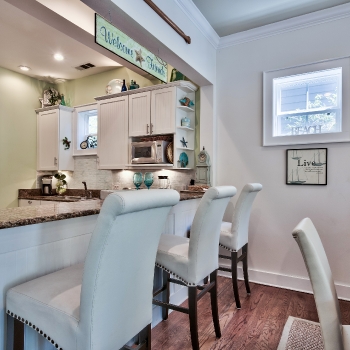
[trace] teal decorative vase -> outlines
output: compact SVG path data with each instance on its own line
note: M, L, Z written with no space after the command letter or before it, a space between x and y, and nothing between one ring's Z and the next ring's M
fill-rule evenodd
M139 190L140 186L142 185L143 179L143 174L140 172L136 172L138 173L134 173L133 180L133 182L137 190Z
M150 188L153 183L154 179L154 177L153 173L147 172L146 174L145 172L144 178L144 182L148 189Z

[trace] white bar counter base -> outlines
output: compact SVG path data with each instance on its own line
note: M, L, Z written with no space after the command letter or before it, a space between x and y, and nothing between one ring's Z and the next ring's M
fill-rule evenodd
M1 295L0 314L0 350L6 350L6 312L4 303L7 290L14 286L49 273L59 270L84 261L92 232L95 226L98 214L80 217L4 229L0 230L0 291ZM164 230L164 234L171 234L186 236L190 229L200 198L180 201L170 212ZM25 325L25 349L48 350L53 350L54 346L32 329ZM170 301L175 304L181 304L187 297L187 291L185 287L172 285ZM152 326L156 325L162 320L160 307L154 306ZM156 268L154 284L155 288L159 287L162 277L160 269Z

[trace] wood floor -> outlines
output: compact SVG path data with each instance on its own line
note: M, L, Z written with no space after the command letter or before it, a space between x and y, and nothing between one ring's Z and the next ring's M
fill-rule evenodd
M242 310L236 310L232 288L231 279L219 277L219 293L218 298L222 338L216 339L212 322L209 295L204 296L198 304L199 326L199 339L201 350L268 350L276 350L286 321L289 315L314 321L318 321L313 295L251 283L251 297L246 295L243 281L239 281ZM158 324L152 331L152 350L191 350L188 315L173 311L169 316L169 319ZM350 302L340 301L343 324L350 324ZM186 306L186 302L182 305Z

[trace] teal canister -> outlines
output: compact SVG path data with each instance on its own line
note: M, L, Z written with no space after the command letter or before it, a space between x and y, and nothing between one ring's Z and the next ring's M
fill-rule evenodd
M185 117L181 119L181 126L188 127L190 127L191 123L191 121L186 115Z

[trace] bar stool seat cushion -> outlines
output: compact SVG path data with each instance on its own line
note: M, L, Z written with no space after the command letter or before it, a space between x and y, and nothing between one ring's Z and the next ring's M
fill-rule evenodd
M232 229L232 223L223 221L221 225L219 245L224 248L231 251L237 251L230 248L232 245L233 236Z
M80 300L81 288L84 264L82 263L58 271L30 281L15 287L9 290L7 296L7 312L13 313L21 321L33 328L58 348L69 349L77 349L77 333L80 314ZM55 339L59 339L59 344L56 345Z
M158 248L156 260L156 265L164 269L170 273L178 277L182 281L187 284L191 284L197 283L190 279L188 267L189 263L188 255L189 249L189 238L173 235L165 235L161 235L161 236Z

